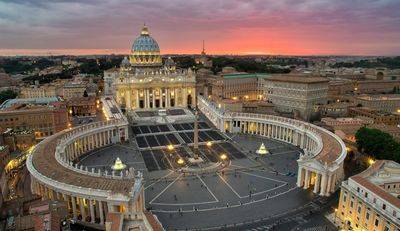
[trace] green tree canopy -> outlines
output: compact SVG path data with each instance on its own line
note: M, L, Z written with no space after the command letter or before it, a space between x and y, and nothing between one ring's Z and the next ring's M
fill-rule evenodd
M363 152L377 159L385 159L394 160L400 163L400 144L389 134L377 129L373 129L362 127L356 132L355 136L358 149Z
M18 94L15 92L11 90L3 90L5 91L1 91L0 94L0 104L9 99L11 99L16 98Z

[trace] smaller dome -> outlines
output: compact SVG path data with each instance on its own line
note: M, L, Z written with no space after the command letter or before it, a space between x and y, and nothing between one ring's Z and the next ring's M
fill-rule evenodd
M130 63L128 59L126 58L128 57L124 57L123 61L122 59L121 65L130 65Z
M172 58L171 57L167 57L169 58L165 60L165 65L168 66L175 66L176 65Z
M123 69L129 69L131 66L130 62L127 57L124 57L124 58L121 63L120 67Z

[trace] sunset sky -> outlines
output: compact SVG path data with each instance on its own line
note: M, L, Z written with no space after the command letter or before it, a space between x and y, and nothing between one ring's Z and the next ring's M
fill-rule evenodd
M0 0L0 54L20 54L39 53L45 50L57 50L61 53L128 53L132 43L144 23L149 26L150 33L158 41L162 53L200 53L203 38L205 41L207 54L254 54L311 55L400 55L400 0L224 0L161 0L157 1L113 0L14 0L6 1Z

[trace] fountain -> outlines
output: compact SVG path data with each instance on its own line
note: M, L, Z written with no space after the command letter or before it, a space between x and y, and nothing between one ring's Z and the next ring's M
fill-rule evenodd
M262 155L269 154L269 152L266 148L264 144L265 143L261 143L260 147L259 148L256 152L257 154Z
M118 171L122 170L126 168L126 165L122 163L122 162L118 156L115 161L114 165L111 166L111 169L114 170Z

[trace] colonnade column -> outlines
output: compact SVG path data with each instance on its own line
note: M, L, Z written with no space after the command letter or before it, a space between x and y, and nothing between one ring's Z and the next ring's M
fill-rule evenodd
M322 174L321 185L320 194L321 196L325 196L326 191L327 177L326 173L324 173Z
M89 200L89 204L90 208L89 206L90 209L91 223L94 223L95 222L95 218L94 207L93 200Z
M84 202L85 199L83 198L79 198L79 202L81 215L82 217L82 221L85 221L86 217L86 213L85 209Z
M103 205L102 201L98 201L99 207L100 222L100 224L104 224L104 218Z
M303 178L304 174L303 173L304 168L303 168L299 166L298 173L297 182L297 186L300 187L302 186Z
M318 173L316 173L316 179L314 184L314 188L313 192L316 193L318 193L320 185L320 181L319 183L320 179L320 174Z
M309 187L310 179L310 171L306 169L305 170L305 176L304 189L307 189Z
M325 195L328 196L330 195L332 179L332 175L329 175L328 178L326 189Z
M72 196L71 195L71 200L73 213L73 217L76 221L77 217L77 213L76 202L76 197Z

